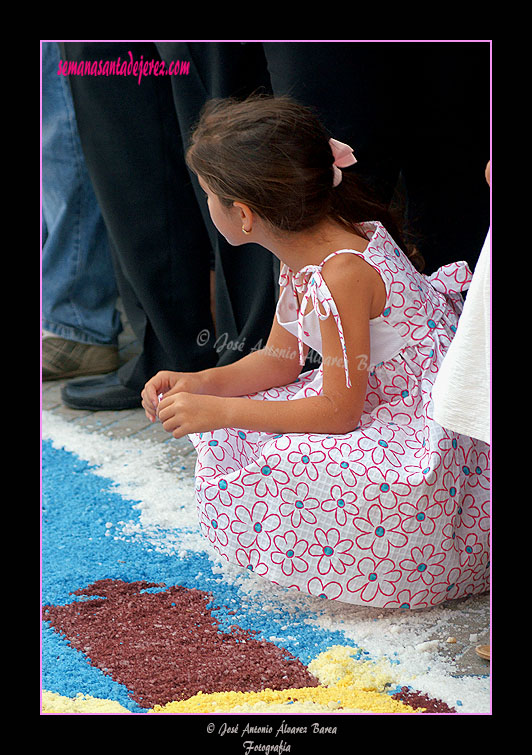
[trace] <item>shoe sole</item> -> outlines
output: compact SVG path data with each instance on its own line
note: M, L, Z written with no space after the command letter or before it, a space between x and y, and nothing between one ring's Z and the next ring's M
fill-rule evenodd
M119 411L129 409L134 409L141 408L141 401L135 402L125 402L119 405L120 404L115 403L103 406L101 405L95 406L94 404L88 405L90 404L75 403L62 396L62 403L71 409L89 411Z
M50 376L42 377L42 382L48 382L71 378L76 377L83 377L96 376L110 373L115 371L119 368L120 364L116 365L104 370L99 369L98 371L74 371L66 373L62 373L56 376Z

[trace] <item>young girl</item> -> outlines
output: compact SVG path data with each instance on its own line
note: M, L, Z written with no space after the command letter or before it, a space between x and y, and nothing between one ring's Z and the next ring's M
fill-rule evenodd
M256 241L281 259L280 296L267 345L232 364L195 373L160 372L147 383L141 395L147 416L178 438L188 434L198 453L196 468L197 505L202 531L219 555L280 585L345 602L388 608L422 608L489 588L489 445L442 429L432 418L431 388L454 333L471 273L464 262L451 263L429 277L418 272L400 245L400 236L387 212L363 195L355 170L341 171L356 162L350 148L330 138L312 112L287 98L260 97L240 102L225 100L207 103L186 158L205 192L213 223L232 245ZM310 347L323 356L319 368L300 374Z

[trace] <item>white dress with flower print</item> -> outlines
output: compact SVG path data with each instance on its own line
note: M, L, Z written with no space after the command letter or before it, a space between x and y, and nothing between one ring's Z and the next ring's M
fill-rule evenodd
M189 435L198 455L196 466L196 497L201 530L220 556L279 585L335 600L377 607L418 609L463 596L484 592L489 588L490 485L489 480L489 444L442 429L433 419L431 391L439 367L453 337L462 307L462 295L473 276L463 261L444 266L431 276L419 274L379 222L361 225L369 241L364 253L346 249L333 252L358 254L378 271L386 287L387 300L382 314L370 322L369 377L363 414L357 428L345 435L288 433L274 434L231 428ZM320 355L321 343L318 317L334 316L343 343L342 325L333 300L320 272L322 265L305 267L295 275L283 266L280 279L282 291L277 308L278 321ZM322 387L322 366L302 374L293 384L251 395L254 400L277 401L318 395ZM315 307L303 316L308 299ZM300 308L296 292L306 293ZM346 381L349 386L349 363L345 358Z

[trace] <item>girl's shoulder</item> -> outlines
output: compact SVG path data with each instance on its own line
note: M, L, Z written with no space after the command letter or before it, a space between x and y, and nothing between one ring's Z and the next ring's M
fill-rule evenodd
M359 280L362 283L366 280L374 279L378 274L373 265L366 260L364 253L369 243L365 242L364 249L360 249L346 248L333 253L324 259L321 265L321 273L324 280L339 284L346 283L351 285Z
M337 249L326 256L320 265L332 267L332 262L337 269L356 270L357 266L362 269L364 266L375 267L366 260L368 253L376 250L388 237L387 231L379 221L369 221L357 225L357 233L347 231L337 239Z
M356 250L342 250L342 253L336 253L325 261L321 268L321 276L331 295L338 303L350 306L354 301L370 303L371 317L378 316L385 305L386 297L386 286L378 270L369 262L365 258L363 252Z

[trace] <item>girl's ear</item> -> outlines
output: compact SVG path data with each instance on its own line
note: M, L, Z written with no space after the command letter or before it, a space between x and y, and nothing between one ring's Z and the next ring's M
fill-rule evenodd
M248 223L252 226L253 220L253 213L248 206L241 202L236 201L232 204L239 212L239 216L240 220L243 224Z

